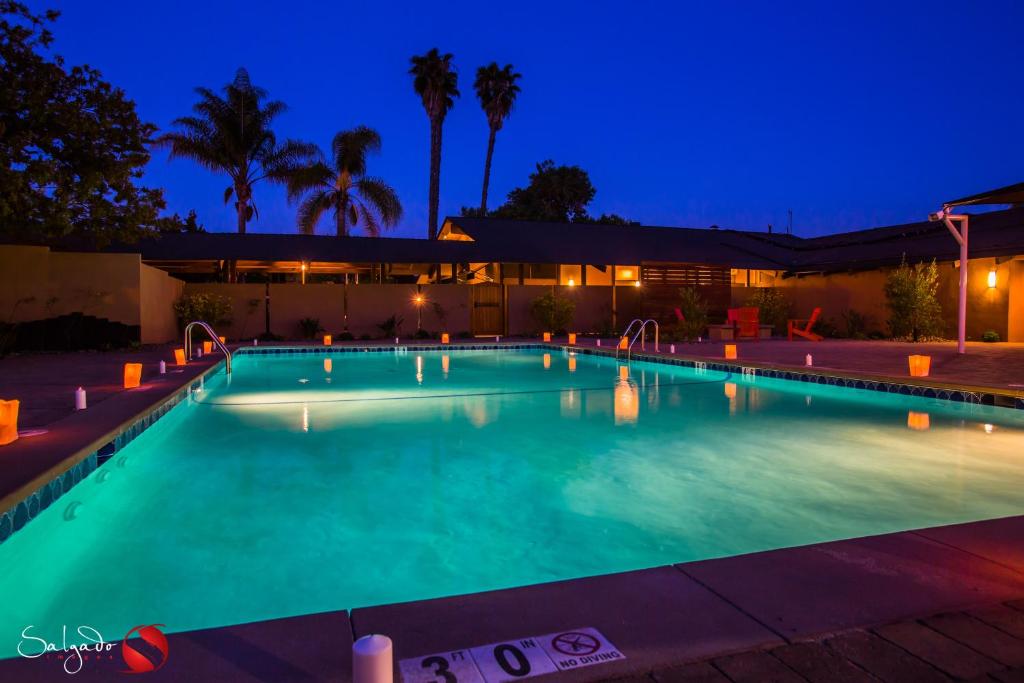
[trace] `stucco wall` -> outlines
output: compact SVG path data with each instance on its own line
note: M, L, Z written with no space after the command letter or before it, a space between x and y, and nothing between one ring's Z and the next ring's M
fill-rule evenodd
M264 303L265 297L265 284L191 283L185 283L184 293L209 293L227 297L231 301L232 313L231 324L215 326L217 332L231 340L248 339L261 334L265 331Z
M1007 341L1018 342L1024 342L1024 260L1015 260L1005 264L1008 294L1008 324Z
M140 295L141 341L145 344L155 344L166 343L178 338L177 324L172 305L182 295L184 283L161 270L141 263Z

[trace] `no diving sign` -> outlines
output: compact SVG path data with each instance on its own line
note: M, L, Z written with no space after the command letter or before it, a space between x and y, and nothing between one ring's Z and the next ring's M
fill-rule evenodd
M595 628L586 627L465 649L400 660L399 666L404 683L504 683L544 674L591 666L626 659L625 655L620 651Z

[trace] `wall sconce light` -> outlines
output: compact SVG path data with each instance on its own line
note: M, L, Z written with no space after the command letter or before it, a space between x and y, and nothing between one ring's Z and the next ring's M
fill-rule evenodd
M641 282L639 280L635 280L633 284L634 287L638 288L641 286Z
M140 386L141 381L142 365L141 363L125 363L123 370L123 385L125 389L135 388Z
M926 355L910 355L908 358L910 375L913 377L926 377L929 375L930 367L930 356Z
M17 440L18 436L17 426L20 400L0 400L0 445L5 445Z
M630 269L623 269L620 274L622 275L621 279L625 279L627 280L632 279L633 275L633 271Z
M323 338L323 345L328 346L332 346L332 335L326 334L325 334Z
M996 287L997 283L997 270L993 267L989 272L987 276L987 286L991 289Z
M726 344L724 348L724 355L725 359L733 360L737 359L737 346L734 344Z
M174 350L175 363L179 366L183 366L186 364L185 353L184 348L179 348Z

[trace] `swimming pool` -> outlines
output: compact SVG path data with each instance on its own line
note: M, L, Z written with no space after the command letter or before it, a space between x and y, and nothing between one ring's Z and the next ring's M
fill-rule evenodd
M188 401L181 403L0 547L0 656L11 656L26 624L56 636L62 625L88 624L113 639L139 623L161 623L171 631L493 589L883 532L1024 513L1024 411L639 362L621 367L611 358L540 349L267 355L236 355L233 375L215 375Z

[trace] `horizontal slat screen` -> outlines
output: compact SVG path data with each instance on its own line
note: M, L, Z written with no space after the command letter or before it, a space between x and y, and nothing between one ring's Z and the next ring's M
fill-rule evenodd
M696 286L731 285L731 269L727 267L687 264L663 264L661 265L644 265L641 270L641 277L644 284L659 285Z

